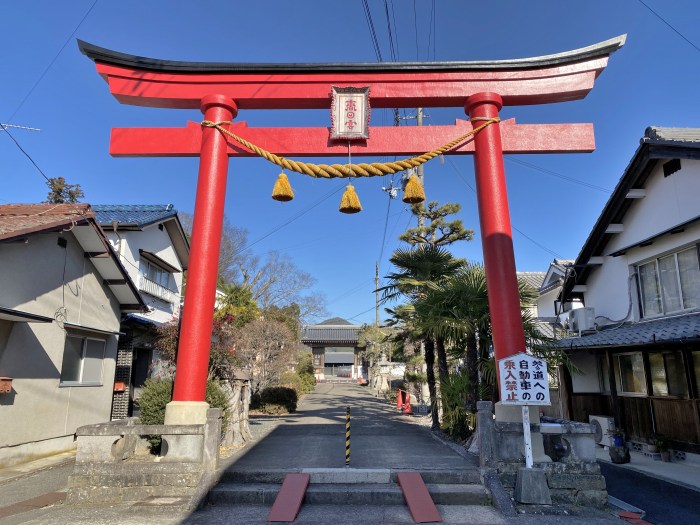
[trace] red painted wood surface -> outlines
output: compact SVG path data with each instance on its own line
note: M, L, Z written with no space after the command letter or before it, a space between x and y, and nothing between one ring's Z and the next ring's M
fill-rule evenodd
M416 472L399 472L397 478L405 499L414 522L419 523L442 522L442 519L422 479L420 473Z
M475 136L475 175L481 234L494 350L496 361L526 350L514 254L501 140L498 123L485 128ZM491 119L498 116L502 101L497 93L481 93L469 99L465 108L471 117Z
M507 119L500 124L504 153L576 153L590 152L595 149L593 124L516 124L515 119ZM371 127L370 140L353 143L352 156L411 156L424 153L448 143L471 130L473 125L467 120L458 119L455 124L425 127ZM199 123L189 122L185 128L113 128L109 153L116 157L193 157L199 155L203 127ZM227 128L233 133L274 154L287 157L302 156L347 156L347 143L329 140L329 128L249 128L245 122L235 122ZM256 155L228 137L228 156L249 157ZM474 139L469 139L446 154L472 154L474 150Z
M271 510L268 516L268 522L293 522L297 516L303 501L306 490L310 480L310 474L294 473L296 474L287 474Z
M466 98L476 93L490 91L501 93L505 105L528 105L560 102L584 98L592 88L596 78L607 66L608 58L604 57L566 64L522 70L413 72L291 73L215 73L201 74L146 71L97 62L97 71L108 82L111 93L122 103L141 106L186 109L197 109L203 97L212 93L219 93L235 100L240 109L319 109L330 108L330 86L369 86L372 108L414 107L462 107Z
M213 321L219 257L228 170L228 161L226 141L220 132L213 128L207 128L202 134L199 172L194 212L190 260L177 357L173 401L204 401L206 386ZM214 121L230 120L236 116L237 110L233 101L217 94L203 98L201 109L206 119Z

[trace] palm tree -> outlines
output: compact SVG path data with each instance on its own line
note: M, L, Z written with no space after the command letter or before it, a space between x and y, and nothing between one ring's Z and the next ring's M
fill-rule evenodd
M400 296L405 296L409 303L402 308L402 316L407 322L419 326L414 320L415 315L414 304L427 294L431 287L437 286L450 276L455 274L463 264L462 260L454 258L449 251L439 247L434 247L427 245L421 245L415 248L407 250L400 249L395 251L389 261L399 270L386 276L389 281L387 285L381 288L383 302L396 299ZM436 344L434 339L426 334L421 333L427 370L427 381L431 399L432 429L439 429L439 417L436 404L437 396L434 367L436 346L438 351L438 361L441 380L447 377L447 361L443 343Z
M491 336L491 320L489 311L485 272L482 264L468 263L462 267L456 275L449 276L439 283L432 283L427 287L428 291L414 303L414 308L420 329L443 343L450 342L453 348L464 348L465 352L457 351L466 357L466 364L469 382L469 402L473 404L479 399L479 370L480 366L486 383L495 386L495 369L491 372L489 349ZM536 292L523 282L519 282L519 290L528 347L533 348L539 351L544 339L537 331L527 309L536 300Z

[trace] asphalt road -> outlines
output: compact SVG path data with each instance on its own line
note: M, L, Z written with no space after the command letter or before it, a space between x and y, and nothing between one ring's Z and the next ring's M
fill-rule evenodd
M600 463L602 473L605 477L609 494L640 509L646 511L645 520L657 525L700 525L700 492L654 478L607 463Z

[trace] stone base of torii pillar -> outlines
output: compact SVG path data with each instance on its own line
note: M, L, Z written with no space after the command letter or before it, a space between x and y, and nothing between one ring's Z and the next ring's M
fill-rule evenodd
M163 455L163 461L185 461L192 462L201 461L204 448L204 435L163 435L162 437L166 451ZM204 425L207 420L207 411L210 406L207 402L191 401L172 401L166 405L164 425Z

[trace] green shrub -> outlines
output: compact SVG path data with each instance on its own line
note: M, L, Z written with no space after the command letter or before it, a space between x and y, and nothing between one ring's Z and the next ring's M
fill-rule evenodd
M280 382L282 386L287 387L292 389L296 392L298 396L304 393L303 390L303 386L301 377L295 372L283 372L280 377Z
M473 432L475 424L475 418L473 414L466 410L466 401L469 389L469 380L466 373L459 374L450 374L445 382L441 383L441 399L443 410L443 420L441 426L442 430L454 439L461 440L465 439Z
M316 380L313 374L304 373L300 374L297 372L285 372L281 374L280 381L281 385L285 387L292 388L297 393L297 397L308 393L314 390L316 386Z
M316 389L316 379L314 373L308 374L310 373L304 373L300 375L302 386L302 390L304 394L311 392Z
M164 424L166 406L172 399L173 379L148 379L144 385L139 402L141 423L148 425L160 425ZM222 408L222 436L226 432L230 418L229 409L229 396L217 380L211 379L207 381L205 400L212 408ZM159 436L148 436L153 450L158 448L161 440Z
M302 376L305 374L310 374L312 377L314 374L314 369L313 360L311 352L304 351L300 354L298 362L296 366L296 371L298 375Z
M251 409L256 409L268 414L277 415L281 413L290 413L295 412L298 399L297 393L294 389L286 387L269 387L253 395L251 401Z

